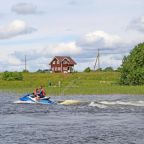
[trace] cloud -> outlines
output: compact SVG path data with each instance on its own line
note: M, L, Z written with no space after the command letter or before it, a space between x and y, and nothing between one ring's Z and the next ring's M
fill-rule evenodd
M56 45L53 45L48 48L49 49L49 48L53 51L49 52L49 50L47 51L52 54L53 55L77 55L81 52L81 48L77 46L75 42L70 42L68 43L60 43Z
M82 50L80 54L79 55L79 62L82 64L83 61L88 61L87 64L87 66L91 66L89 65L90 61L89 63L90 60L92 69L95 62L98 51L99 48L100 58L100 65L101 67L112 66L115 68L119 66L121 64L123 56L127 54L133 46L134 43L130 42L129 43L126 39L122 39L120 36L107 33L103 31L93 31L95 32L88 33L83 36L80 40L76 42L77 47L80 47ZM116 57L118 56L119 58Z
M124 57L121 57L121 59L116 59L118 58L113 55L104 55L106 56L101 56L100 59L100 66L103 68L111 66L114 68L116 68L120 66L122 62L122 58ZM117 56L120 57L120 56L121 55Z
M91 47L97 48L95 47L100 48L112 48L116 46L114 45L116 45L121 42L121 41L120 37L116 35L112 35L107 33L103 31L94 31L96 32L92 32L85 35L78 43L80 45L86 47L93 48Z
M134 30L141 32L144 32L144 16L142 16L138 18L131 21L128 26L127 29Z
M27 25L24 21L18 20L16 20L12 22L6 26L0 27L0 39L7 39L21 35L29 34L34 32L35 30L36 32L36 29Z
M27 50L21 49L17 50L11 54L11 57L17 59L22 63L24 63L24 58L26 54L27 57L27 61L29 68L30 69L34 71L40 69L49 68L48 65L50 61L51 61L54 56L59 55L71 56L72 58L79 55L81 52L81 48L77 46L75 42L70 42L66 43L60 43L52 45L48 45L47 47L41 47L33 48L29 50L28 48ZM14 59L13 60L14 62Z
M8 53L5 51L1 51L0 56L0 62L1 66L0 71L7 71L5 70L14 71L19 70L19 68L21 65L21 61L10 53Z
M39 64L37 63L40 63L44 65L48 64L53 57L57 55L64 55L71 56L78 64L79 65L75 67L79 70L83 70L84 68L89 66L89 67L93 68L96 58L97 54L97 50L99 47L100 53L100 66L103 68L109 66L111 66L115 68L119 66L121 64L123 56L130 50L131 46L131 45L120 38L120 36L107 33L103 31L96 31L86 34L78 41L69 42L65 43L63 42L51 45L51 44L44 48L32 48L30 52L29 50L24 51L20 50L14 53L12 57L15 57L21 61L25 60L24 59L24 53L25 55L26 53L29 64L29 66L32 62L31 69L41 68ZM33 65L34 63L35 67Z
M20 65L21 63L21 61L15 57L11 56L7 59L7 62L11 65Z
M80 46L83 50L83 56L91 57L96 55L98 48L103 55L112 54L117 54L121 53L121 54L129 52L129 51L131 47L131 43L130 43L123 39L119 36L118 35L114 35L107 33L103 31L96 31L89 33L85 35L76 43L79 48Z
M68 43L60 43L53 45L48 45L47 47L43 48L33 48L30 50L19 50L14 52L13 55L14 56L21 60L21 62L24 58L24 54L27 55L29 60L36 60L42 58L40 59L45 58L51 58L57 55L61 55L74 56L79 55L81 52L81 48L76 45L75 42L70 42Z
M20 50L22 49L15 51L16 52L12 53L12 56L17 58L21 61L24 61L26 55L28 61L34 61L41 58L45 57L45 53L46 54L43 50L41 47L41 49L39 48L40 49L34 48L30 49L29 51L29 49L25 50Z
M71 2L70 0L68 4L71 5L77 5L77 2L75 0L71 0Z
M17 4L11 7L13 8L11 10L16 13L18 14L25 15L34 14L38 14L43 13L37 10L37 6L34 5L29 3L19 3Z
M4 13L0 13L0 18L3 18L5 14Z
M39 69L43 69L48 68L48 64L54 56L58 55L62 55L71 56L77 63L76 70L81 71L85 69L86 67L90 67L93 69L97 54L97 50L99 47L100 53L100 64L101 68L104 68L108 66L112 66L113 68L117 68L121 64L123 56L127 54L133 46L134 45L131 41L131 43L126 43L125 41L127 40L124 40L117 35L113 35L102 31L96 31L84 35L79 41L63 42L62 42L55 44L49 44L49 45L45 47L37 46L38 47L32 46L32 48L30 49L18 49L10 55L13 62L15 62L15 63L19 61L24 64L24 56L27 55L27 61L29 68L30 71L35 71Z

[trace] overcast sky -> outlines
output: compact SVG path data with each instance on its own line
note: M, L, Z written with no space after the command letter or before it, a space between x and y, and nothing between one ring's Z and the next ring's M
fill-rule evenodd
M29 71L35 71L39 69L49 69L49 63L54 56L71 56L77 63L74 70L81 71L88 67L93 68L95 62L98 48L100 51L100 66L103 68L110 66L116 68L120 66L122 61L123 56L128 55L131 49L140 42L144 42L144 0L5 0L1 0L0 9L0 71L10 70L11 71L22 71L24 68L24 59L26 54L27 60L27 67Z

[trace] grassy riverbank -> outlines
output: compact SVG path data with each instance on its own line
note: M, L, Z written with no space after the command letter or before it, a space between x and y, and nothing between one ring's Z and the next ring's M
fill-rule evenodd
M23 73L24 79L23 81L5 81L1 79L2 72L1 74L0 72L0 91L11 91L21 93L27 93L32 92L34 88L38 87L41 85L45 85L45 88L48 95L64 95L89 94L144 94L144 85L142 86L122 86L118 84L119 75L121 75L117 72L96 72L94 73L80 73L62 74L54 73L56 74L46 73ZM51 81L51 86L50 84Z

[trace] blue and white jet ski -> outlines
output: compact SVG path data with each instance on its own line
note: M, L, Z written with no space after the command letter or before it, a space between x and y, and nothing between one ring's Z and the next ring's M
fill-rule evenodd
M49 99L51 98L49 97L40 98L40 100L36 100L36 99L33 94L27 94L18 99L22 102L20 103L32 103L45 104L56 104L56 102L55 102Z

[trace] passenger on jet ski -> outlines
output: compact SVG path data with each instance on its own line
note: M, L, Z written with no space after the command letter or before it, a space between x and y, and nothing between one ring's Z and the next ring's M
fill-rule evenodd
M41 97L39 98L42 98L46 96L46 94L45 90L42 85L40 88L39 94L37 94Z
M40 100L40 98L44 98L46 95L45 88L44 90L43 86L40 86L40 88L36 88L34 91L34 95L36 98L36 100Z

